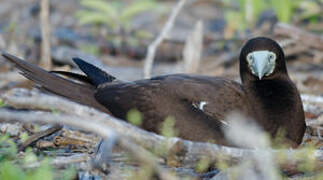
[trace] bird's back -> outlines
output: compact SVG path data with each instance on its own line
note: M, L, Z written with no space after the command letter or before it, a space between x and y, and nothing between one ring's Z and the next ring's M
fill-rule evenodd
M174 75L160 76L155 78L124 83L107 83L99 86L95 94L95 98L102 104L109 109L112 114L120 118L125 119L128 111L132 109L136 109L142 113L143 117L143 122L142 127L147 130L157 132L159 131L161 125L167 117L173 117L175 120L175 129L179 132L178 136L187 139L192 140L203 141L214 140L219 143L223 140L223 121L226 115L235 110L248 114L247 98L241 85L234 81L218 77L201 76L193 75L176 74Z

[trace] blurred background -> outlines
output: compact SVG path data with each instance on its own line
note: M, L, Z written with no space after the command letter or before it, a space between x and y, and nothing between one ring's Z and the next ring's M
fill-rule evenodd
M155 75L184 72L209 75L224 76L239 80L238 71L238 56L241 47L246 40L255 36L265 36L273 38L279 42L284 49L288 62L288 70L302 92L322 94L323 90L323 0L198 0L187 0L184 5L179 11L171 29L161 44L157 48L151 73ZM32 63L39 64L48 69L78 71L70 59L74 57L80 57L104 69L123 80L132 80L144 78L143 69L144 63L147 53L147 48L160 33L177 2L172 0L49 0L46 12L42 15L41 0L0 0L0 49L21 57ZM21 86L21 81L25 81L16 72L10 73L14 68L0 57L0 89L4 90L16 86ZM42 63L42 61L50 59L50 63ZM43 52L42 47L51 50Z
M257 36L266 36L274 39L283 47L288 65L288 72L300 91L302 96L308 128L303 142L305 147L322 150L323 118L323 0L159 0L0 0L0 51L5 51L20 57L31 63L36 64L48 70L62 70L82 73L72 61L72 57L79 57L103 69L122 80L135 80L157 75L176 73L190 73L214 76L223 76L240 81L238 64L240 49L248 39ZM81 179L103 179L96 172L89 175L89 165L87 157L91 154L99 139L97 135L68 128L32 125L0 123L0 179L20 179L24 176L28 179L40 179L63 176L67 179ZM14 66L0 57L0 108L10 111L12 107L7 106L1 95L18 93L18 99L38 95L36 91L29 92L19 89L10 93L13 88L20 87L32 89L33 84L18 73ZM40 159L46 159L46 155L56 158L62 158L64 162L74 155L85 155L83 160L78 157L76 170L70 169L52 172L48 162L33 171L24 171L26 166L14 166L22 162L29 164ZM114 152L113 156L115 164L111 163L107 179L118 179L129 176L129 170L136 171L138 166L122 156ZM200 172L208 172L208 164L201 160L194 168L173 168L180 174L196 179ZM284 174L299 179L299 175L313 175L312 170ZM151 57L155 60L151 63L147 57L149 48L156 46L156 53ZM147 168L142 168L137 179L143 179L155 175L151 174L147 177ZM322 164L320 164L318 173L317 179L322 179ZM22 154L21 144L33 147L28 149ZM297 161L299 167L315 167L313 162L307 166ZM65 115L52 108L51 113L57 115ZM260 164L269 161L259 160ZM159 45L156 40L163 40ZM37 112L28 110L38 116ZM259 165L266 170L267 166ZM43 131L45 135L38 137ZM165 34L165 29L170 31ZM309 156L309 152L303 151ZM262 178L267 176L257 176Z

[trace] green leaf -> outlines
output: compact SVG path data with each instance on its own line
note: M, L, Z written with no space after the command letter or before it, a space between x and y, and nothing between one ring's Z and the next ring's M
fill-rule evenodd
M173 137L177 136L178 133L175 128L175 118L170 116L165 119L165 120L162 124L162 125L160 129L161 135L165 136L166 137Z
M4 101L0 98L0 108L7 106L6 105Z
M54 176L53 174L53 170L50 164L48 159L46 159L42 161L41 166L34 171L32 171L28 172L28 176L27 176L26 180L44 180L44 179L48 180L52 180Z
M70 167L68 169L64 170L63 174L61 178L63 180L70 180L75 179L75 176L77 172L74 168Z
M37 162L38 159L36 155L35 155L30 147L29 146L26 150L24 158L24 162L26 165L32 163Z
M19 167L15 165L12 162L6 161L0 164L0 179L7 180L15 180L26 179L26 175Z
M279 21L284 22L289 22L293 13L293 12L295 8L299 2L299 0L271 0L271 4L276 14Z
M101 12L96 12L84 10L81 10L77 12L76 15L79 19L79 23L82 25L89 24L103 24L111 26L114 26L114 21L105 14Z
M7 32L15 32L17 28L17 22L15 21L11 21L9 25L4 28L4 31Z
M320 7L318 4L312 1L302 1L301 3L300 1L299 7L302 11L301 15L301 19L313 18L317 17L321 14L322 14Z
M104 12L105 15L110 17L111 18L116 19L116 18L118 14L118 10L113 6L111 6L111 3L109 3L103 0L82 0L81 3L81 5L86 6L84 7L90 8L96 11L99 11Z
M197 172L205 172L210 165L210 160L208 158L204 157L200 159L198 163L197 163L195 168Z
M24 132L19 135L21 136L19 136L21 141L24 142L29 138L28 133Z
M247 25L253 26L260 14L265 8L266 6L266 1L252 0L239 0L239 5L244 17L246 22L249 24Z
M266 1L252 0L237 0L239 1L230 0L231 3L238 3L239 7L238 11L237 9L226 11L225 14L225 18L228 24L228 28L233 31L238 30L242 31L248 28L252 28L257 20L257 19L263 10L264 11L267 6L267 5Z
M51 113L55 114L59 114L62 113L58 110L54 108L49 109L51 110Z
M12 139L10 139L8 135L3 135L5 136L0 136L0 161L1 159L1 158L12 159L16 157L17 151L17 147L15 143L14 143Z
M128 32L130 28L132 18L142 12L149 10L162 10L163 6L158 5L155 0L135 0L129 5L126 3L121 2L117 0L112 0L107 2L104 0L82 0L81 5L86 8L81 10L76 13L76 17L78 18L81 25L88 24L95 24L106 25L115 31L119 32L122 30Z
M1 135L0 136L0 147L2 147L4 142L5 142L9 139L9 135L7 134L3 134Z
M154 8L158 7L156 3L154 1L148 0L141 0L133 3L131 5L124 8L120 16L120 21L123 23L129 22L134 16L139 14L143 12L148 10L152 10Z
M139 113L139 111L135 109L131 109L129 112L128 110L127 117L128 122L137 126L140 126L142 123L142 115L140 111Z
M236 30L244 30L248 27L247 23L243 17L243 15L239 12L230 11L225 13L225 19L227 20L228 24L229 27Z
M99 55L100 49L99 51L99 47L93 44L83 44L79 47L82 51L83 52L88 53L94 55Z
M145 30L138 30L136 31L135 32L135 37L137 37L139 39L151 39L155 36L150 32Z

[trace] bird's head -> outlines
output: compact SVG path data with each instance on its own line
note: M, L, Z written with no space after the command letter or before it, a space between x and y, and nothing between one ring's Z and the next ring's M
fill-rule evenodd
M278 43L271 39L264 37L259 37L248 40L243 47L240 54L240 73L242 82L248 81L256 81L268 79L272 79L278 76L282 73L287 73L286 65L284 57L284 53L282 49Z

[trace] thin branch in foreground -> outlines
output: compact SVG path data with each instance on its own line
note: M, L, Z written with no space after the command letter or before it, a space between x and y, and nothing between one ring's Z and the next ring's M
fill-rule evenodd
M185 44L183 52L184 65L184 69L185 73L196 73L200 65L202 51L203 41L203 23L200 19L195 25L193 30L187 38Z
M227 117L227 121L230 125L228 129L225 133L226 138L235 144L244 147L255 148L270 149L270 140L265 132L255 123L248 121L248 119L236 113L232 113ZM234 168L236 168L236 175L243 179L257 179L257 177L261 177L261 179L268 180L279 179L279 176L277 164L274 161L274 157L272 151L264 151L264 154L255 153L254 156L249 159L247 159Z
M15 122L30 123L32 122L39 123L43 122L51 124L62 124L78 128L95 133L99 135L104 138L117 137L116 141L117 141L120 146L126 150L136 159L140 162L145 165L149 165L159 175L161 179L167 180L177 179L167 171L159 166L156 159L152 154L145 150L141 147L129 141L122 135L118 135L111 129L107 126L101 122L101 123L92 121L90 124L87 119L83 119L76 116L68 115L62 115L54 114L47 112L23 112L8 110L0 109L0 122Z
M41 46L41 59L40 66L46 69L51 69L52 63L51 63L50 44L50 36L51 38L50 31L50 23L49 14L50 9L49 0L41 0L40 4L41 4L40 20L41 32L42 41Z
M50 164L58 168L61 167L63 167L67 165L75 163L86 162L90 160L90 156L87 154L78 154L67 157L65 156L61 157L58 157L54 159L50 162ZM24 167L29 168L35 168L41 166L41 163L39 162L33 162L35 163L28 164Z
M152 67L155 54L157 48L163 40L167 35L172 28L175 20L180 11L186 2L188 0L179 0L177 4L173 9L166 23L158 37L148 46L148 51L147 55L145 59L144 66L144 78L150 78L151 72Z
M277 158L284 154L287 158L285 162L283 163L278 160L274 160L280 164L289 164L294 165L298 163L296 155L302 153L306 153L306 150L281 150L261 149L257 150L253 149L244 149L221 146L215 144L195 142L179 139L181 138L166 138L143 130L96 110L67 100L63 98L28 91L20 94L17 92L23 92L20 90L13 91L2 95L1 96L6 102L9 105L26 109L31 106L35 109L39 108L43 110L47 109L48 110L55 109L62 112L73 113L78 115L73 117L84 120L85 119L91 119L91 121L87 121L86 125L91 125L99 123L99 128L106 127L112 128L117 133L121 134L129 140L138 144L147 149L154 151L162 148L167 151L174 149L181 149L186 153L174 153L178 158L183 160L181 163L185 165L185 167L195 167L201 158L206 157L211 161L222 159L224 157L228 157L227 162L236 162L248 157L252 157L256 153L262 154L267 151L272 151L274 157ZM8 119L7 115L10 115L11 119L26 117L28 116L32 120L36 120L41 121L43 114L35 114L42 112L20 112L20 114L10 111L4 114L7 110L4 109L0 110L0 120ZM70 115L64 114L56 115L49 113L44 116L56 116L51 118L57 120L54 122L60 122L61 119L70 119ZM317 150L312 154L308 154L308 156L314 156L321 164L323 160L323 150ZM21 113L26 113L26 116L21 115ZM180 146L180 148L174 148L174 146ZM46 101L49 100L50 107ZM165 144L169 145L165 149ZM97 129L93 132L97 133ZM76 108L80 111L75 111Z

